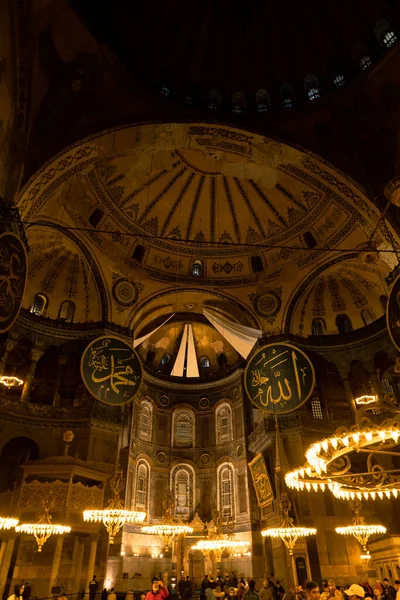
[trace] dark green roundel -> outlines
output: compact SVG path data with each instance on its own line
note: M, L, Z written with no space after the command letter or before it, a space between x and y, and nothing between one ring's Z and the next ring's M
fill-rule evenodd
M245 369L245 386L247 394L252 403L263 411L279 415L291 412L300 407L312 394L315 384L315 375L313 366L310 360L304 352L291 344L283 343L277 343L261 347L252 355Z
M0 235L0 334L9 330L17 318L22 302L25 290L27 277L27 259L25 249L19 237L11 232L7 232Z
M87 346L82 356L81 363L81 375L84 383L89 392L100 402L113 406L122 405L132 400L140 387L142 372L140 361L134 349L118 338L110 336L104 336L96 339Z

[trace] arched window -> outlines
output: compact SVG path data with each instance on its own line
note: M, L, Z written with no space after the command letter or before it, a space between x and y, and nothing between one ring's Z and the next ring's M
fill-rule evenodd
M256 94L256 101L257 111L260 112L267 112L269 109L271 104L270 99L269 92L265 89L260 89Z
M194 510L195 475L192 467L185 464L181 464L174 467L171 472L171 487L175 505L175 516L180 519L184 520L188 520L192 517Z
M310 404L312 415L314 419L323 419L323 415L321 403L320 399L317 397L311 399Z
M144 246L139 244L135 248L132 255L132 259L136 260L137 262L142 263L143 260L145 255L146 250Z
M216 411L216 435L217 445L219 445L231 442L233 438L232 421L232 411L230 405L227 403L219 405Z
M360 58L360 67L362 70L366 70L371 66L372 62L371 58L369 55L365 55Z
M386 312L387 303L388 299L388 297L384 295L381 295L380 298L380 303L382 307L382 309Z
M30 312L38 316L44 315L48 304L48 300L46 296L42 294L37 294L34 298L33 302L30 308Z
M209 368L210 366L210 361L208 357L204 356L205 357L201 357L199 363L201 368Z
M219 354L218 352L217 358L218 364L220 368L224 368L227 364L227 358L225 353L221 352Z
M152 439L152 423L153 411L151 403L147 401L143 401L140 407L140 410L137 428L137 436L140 440L151 443Z
M208 109L211 110L218 110L221 106L222 102L221 95L218 90L214 89L209 92L208 97Z
M350 319L347 315L343 314L336 316L336 325L340 334L348 333L354 330L353 329L352 323Z
M245 111L246 107L245 97L243 93L241 92L236 92L232 97L232 111L236 113L242 113Z
M171 355L166 353L166 354L163 355L161 359L161 365L164 366L168 365L170 362L172 357L171 356Z
M195 417L193 411L182 409L178 409L173 413L172 422L172 426L173 438L172 443L173 447L184 448L194 447L195 439Z
M225 463L219 467L217 472L218 480L218 495L217 499L218 509L222 517L226 517L230 515L233 517L235 516L234 497L233 476L233 470L231 464Z
M333 82L336 88L338 88L344 86L346 82L345 77L343 74L336 74L333 78Z
M168 97L171 95L171 90L167 85L163 85L160 89L160 93L165 96Z
M304 88L307 94L309 100L312 101L318 99L321 95L320 90L320 86L318 78L314 75L309 75L304 78Z
M75 304L71 301L67 300L62 302L60 306L58 318L66 322L72 322L74 317L75 308Z
M148 463L143 459L138 461L136 468L136 478L135 495L134 510L141 511L148 513L148 503L150 483L150 467Z
M317 246L317 242L315 239L314 235L309 231L308 231L303 234L303 239L307 247L311 249L316 247Z
M396 42L398 38L390 24L386 20L382 19L377 22L374 29L374 33L381 45L387 48L392 47Z
M258 255L254 256L250 256L250 261L251 267L253 272L256 273L264 271L264 267L262 258Z
M374 322L375 318L375 317L370 309L364 308L361 313L361 314L363 321L366 326Z
M104 215L104 213L101 209L97 208L90 214L89 221L93 228L96 228L97 226L100 222Z
M326 331L326 325L323 319L317 318L318 319L313 319L312 324L312 335L324 335L324 331Z
M203 277L204 273L204 264L202 260L195 260L192 264L192 268L191 272L192 276L199 277Z
M146 355L146 357L145 361L150 364L152 364L153 363L156 356L156 352L154 348L150 348Z
M287 82L280 86L280 94L282 105L285 108L289 108L294 106L295 104L295 95L293 87L290 83Z

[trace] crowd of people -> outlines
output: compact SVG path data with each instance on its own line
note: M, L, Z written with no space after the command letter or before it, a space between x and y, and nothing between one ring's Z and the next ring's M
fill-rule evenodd
M282 600L400 600L400 580L395 580L392 585L386 577L383 581L377 580L373 587L366 581L359 583L348 584L342 587L335 585L334 580L323 581L321 586L317 583L312 581L308 581L302 586L293 587L284 593Z

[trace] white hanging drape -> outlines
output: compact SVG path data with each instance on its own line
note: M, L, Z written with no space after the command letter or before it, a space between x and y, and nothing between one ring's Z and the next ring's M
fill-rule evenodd
M186 351L187 340L188 336L188 328L190 327L185 323L184 330L179 349L173 368L171 372L171 376L183 377Z
M135 348L145 341L147 339L157 331L171 319L174 315L175 314L171 314L163 323L147 334L133 341L133 347Z
M209 321L219 332L235 349L242 357L246 359L252 350L256 342L262 335L262 331L257 329L234 323L212 313L207 309L203 308L203 314Z
M199 372L194 341L193 329L191 324L189 324L188 337L187 367L186 376L189 377L199 377Z

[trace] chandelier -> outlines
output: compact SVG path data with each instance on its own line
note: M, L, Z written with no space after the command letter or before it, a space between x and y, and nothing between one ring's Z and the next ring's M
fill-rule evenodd
M42 505L44 509L44 513L37 523L32 524L30 523L24 523L15 527L15 531L19 533L25 533L34 536L37 542L38 552L42 552L42 547L51 535L60 535L69 533L71 531L71 527L52 523L52 518L49 512L51 504L51 498L42 501Z
M162 540L166 551L167 551L173 539L177 535L184 535L193 532L193 528L174 518L174 512L175 506L169 489L163 502L164 513L160 524L142 527L142 532L151 535L159 535Z
M8 530L18 525L19 521L18 519L5 517L0 517L0 530Z
M378 534L386 534L386 528L381 525L366 525L363 516L362 518L359 514L362 504L358 499L350 501L350 507L354 514L353 519L353 524L349 526L339 527L335 529L336 533L343 535L353 535L361 545L364 553L364 560L369 554L367 548L368 541L370 536Z
M83 520L87 522L103 522L109 535L109 544L114 544L115 537L124 524L130 523L143 522L147 513L123 509L123 502L120 498L120 494L124 486L124 480L122 470L118 469L115 474L110 480L110 486L113 492L113 497L109 500L109 504L107 508L102 510L85 510L83 513Z
M298 490L316 491L328 488L335 497L348 500L359 499L380 499L393 497L397 498L400 492L400 468L389 469L379 464L373 464L373 457L388 456L400 456L399 452L392 451L394 447L398 445L400 438L400 430L395 419L385 421L381 426L377 426L368 419L363 418L364 427L354 426L349 429L343 427L338 430L334 436L322 440L311 445L306 452L307 463L302 467L288 472L285 477L286 484L291 488ZM352 470L351 455L366 456L365 470L360 471Z
M24 384L23 380L22 380L15 376L10 376L4 375L0 377L0 384L1 384L9 388L14 387L18 387Z
M234 534L235 523L233 517L229 514L226 525L228 530L227 537L223 538L220 530L221 524L221 514L217 511L214 516L213 521L215 527L214 531L208 539L198 541L197 544L191 547L192 550L200 550L204 556L208 556L210 552L214 552L217 558L217 562L220 562L222 554L225 550L229 550L233 551L241 549L246 549L250 546L250 541L241 540L237 540ZM204 533L208 533L207 526Z

